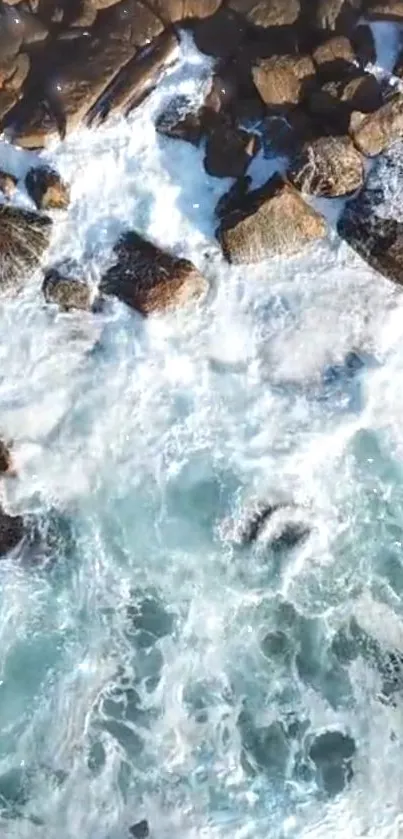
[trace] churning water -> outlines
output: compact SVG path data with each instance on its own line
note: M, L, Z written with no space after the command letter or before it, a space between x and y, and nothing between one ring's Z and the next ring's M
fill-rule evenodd
M403 836L403 695L399 653L403 653L403 304L400 291L375 274L331 232L326 242L296 259L270 261L254 269L225 267L214 239L214 205L230 183L206 177L201 152L186 144L157 137L153 122L163 106L178 92L201 98L211 65L185 42L180 63L167 74L159 90L126 121L118 119L97 132L81 132L45 153L72 185L72 203L66 219L56 220L49 260L71 255L84 263L95 288L119 232L129 225L196 263L211 281L210 296L202 306L144 320L116 301L100 314L61 314L43 303L40 276L32 277L18 298L1 301L1 432L13 438L19 479L4 486L6 508L38 516L48 533L48 560L32 564L12 556L0 565L0 836L16 839L127 839L129 826L146 817L153 839L320 839L363 836L381 839ZM286 503L250 546L235 538L246 512L261 500ZM304 540L274 539L274 531L296 516L310 532ZM16 173L24 173L30 156L4 145L1 155ZM267 177L272 161L260 159L252 167L256 184Z

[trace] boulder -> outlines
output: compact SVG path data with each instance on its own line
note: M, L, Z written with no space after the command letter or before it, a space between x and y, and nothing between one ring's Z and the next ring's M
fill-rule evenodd
M0 287L3 292L11 288L20 287L26 273L35 269L39 266L41 257L49 243L52 221L47 217L15 207L0 205L0 272L1 282Z
M403 137L403 94L398 93L389 101L375 112L368 115L357 113L352 115L350 133L355 144L362 153L369 157L377 156L386 150L390 145Z
M403 19L403 0L370 0L366 9L366 15L373 20L380 20L401 22Z
M204 132L203 121L203 109L196 110L192 109L192 102L188 97L181 95L172 100L156 120L156 131L160 134L170 138L183 140L189 142L198 147Z
M327 133L345 134L349 132L351 125L351 117L354 110L363 113L371 113L382 107L383 98L381 84L372 74L357 70L347 78L339 81L329 81L310 92L307 102L308 111L317 124L318 128Z
M402 182L403 168L398 157L385 155L375 166L368 177L365 187L358 196L347 204L338 221L338 234L376 270L389 279L401 284L403 283L403 222L395 218L396 210L400 205L402 198L397 186Z
M253 80L260 95L265 104L272 108L296 105L300 101L302 93L308 82L315 77L315 69L310 56L272 56L272 57L260 60L252 69Z
M313 60L319 74L322 79L338 79L349 74L356 69L356 55L351 41L346 36L333 36L315 49L313 53Z
M69 186L65 183L57 172L48 166L32 167L28 172L25 179L25 185L28 193L36 205L37 208L42 210L61 209L67 209L70 202L70 191Z
M67 261L51 268L46 271L43 282L42 289L46 302L57 304L63 312L68 312L75 309L82 310L90 310L91 306L91 290L86 281L82 278L79 267L74 261Z
M215 15L194 22L192 28L195 43L199 50L209 55L222 58L227 58L233 55L237 55L246 35L246 22L238 15L227 8L221 8Z
M15 193L18 180L15 176L7 172L0 170L0 189L7 198L11 197Z
M259 136L236 127L228 122L220 120L218 124L210 131L207 138L204 164L207 174L216 177L232 177L237 178L244 175L250 163L259 150L260 146Z
M129 829L129 832L133 839L147 839L150 834L149 825L147 820L144 819L132 825Z
M316 6L315 19L315 23L318 28L326 31L331 30L349 35L354 25L360 16L362 8L364 4L363 0L318 0Z
M15 474L13 464L10 448L4 441L0 440L0 474L13 475Z
M25 533L24 522L23 517L18 515L17 516L9 515L0 508L0 556L3 557L15 548L17 547L24 537Z
M222 247L225 258L232 263L256 263L273 256L295 254L308 244L323 238L327 232L326 222L322 215L305 203L297 190L278 175L274 175L263 187L247 194L237 208L228 213L222 220L217 232L218 239Z
M167 310L203 296L207 290L207 282L191 262L186 259L176 257L162 250L135 232L128 232L121 237L114 249L117 260L103 277L100 286L101 292L114 295L124 302L144 315Z
M364 178L364 168L362 158L349 137L333 136L319 138L312 142L304 145L300 153L296 156L288 173L290 180L303 192L322 197L338 197L350 194L362 186Z
M264 0L229 0L228 7L242 15L246 18L247 22L256 26L268 28L272 27L291 26L297 22L300 12L300 0L272 0L268 2Z

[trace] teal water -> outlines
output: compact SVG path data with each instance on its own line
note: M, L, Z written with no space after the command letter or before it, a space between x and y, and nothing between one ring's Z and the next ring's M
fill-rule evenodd
M199 150L154 136L153 119L178 90L201 98L210 65L185 43L180 65L168 75L159 91L128 122L116 121L95 135L85 131L46 152L72 184L72 206L66 219L57 221L50 257L69 255L84 260L95 285L119 230L130 224L193 260L211 280L211 293L205 305L145 322L116 302L100 315L61 315L42 303L39 277L32 277L19 299L1 301L1 428L14 439L19 480L3 488L8 506L42 521L48 550L7 559L0 566L0 835L18 839L125 839L130 826L146 817L154 839L324 839L328 837L399 837L402 829L402 687L403 493L402 370L403 307L400 292L376 275L333 234L320 247L293 260L269 262L253 269L225 267L214 242L213 206L230 183L206 178ZM287 504L266 523L255 543L243 546L239 535L251 509L261 500ZM308 536L294 544L278 538L290 522L304 524ZM29 159L6 147L15 168L22 172ZM259 159L253 170L256 182L265 178L268 163Z

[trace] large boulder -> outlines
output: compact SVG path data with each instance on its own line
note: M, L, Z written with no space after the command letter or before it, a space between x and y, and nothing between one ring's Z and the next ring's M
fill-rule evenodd
M315 68L311 58L307 56L273 56L269 58L259 60L252 69L253 80L260 95L265 104L272 108L296 105L300 100L304 89L315 76Z
M326 31L331 30L349 34L359 17L364 4L362 0L320 0L316 3L315 18L315 23L318 28Z
M350 133L355 144L362 153L369 157L374 157L382 153L392 144L403 137L403 94L398 93L389 101L376 111L368 115L358 112L352 113Z
M401 195L398 185L403 182L403 168L400 155L390 154L379 160L370 174L364 188L358 196L347 204L338 222L338 234L374 268L388 278L402 284L403 280L403 222L399 220L400 215Z
M207 292L207 282L196 268L189 260L176 257L164 251L134 232L128 232L121 237L114 249L117 260L105 274L100 285L101 292L114 295L145 316L154 312L165 311L192 300L196 300Z
M355 69L356 63L356 57L354 49L350 39L344 36L334 36L319 45L313 53L313 60L316 66L318 74L325 80L334 78L338 79L349 74Z
M216 234L222 247L225 258L232 263L256 263L273 256L296 254L306 245L324 237L327 229L325 220L322 215L305 203L297 190L276 174L262 187L244 196L238 207L232 209L223 217Z
M271 3L266 0L229 0L228 5L231 9L245 16L248 22L256 26L268 28L270 27L289 26L295 24L298 19L300 12L300 0L271 0Z
M350 194L362 186L364 177L363 159L354 146L350 138L340 136L333 137L329 136L319 138L310 143L306 143L300 153L296 155L288 174L293 183L304 192L321 197L338 197Z
M34 270L39 266L41 257L49 243L52 222L48 217L14 207L1 205L0 210L0 290L5 291L11 288L16 288L20 287L27 272Z
M32 167L28 172L25 179L26 190L38 209L46 210L57 209L67 209L70 202L70 191L69 187L55 170L48 166L41 166L37 167Z
M75 309L82 310L89 310L91 307L91 289L83 276L78 264L70 260L48 269L45 273L42 289L45 300L49 303L54 303L64 312L68 312Z

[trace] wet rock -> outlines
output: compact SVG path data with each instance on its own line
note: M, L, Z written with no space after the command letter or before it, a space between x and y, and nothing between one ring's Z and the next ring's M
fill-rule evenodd
M57 172L49 167L44 166L31 168L26 175L25 182L26 188L29 195L35 203L37 208L42 210L61 209L67 209L70 202L70 191L69 186L65 183Z
M195 22L192 28L194 40L196 45L201 52L217 57L226 58L236 54L240 47L245 36L246 28L244 20L227 8L221 8L214 16Z
M0 209L0 273L1 279L0 286L1 290L5 291L12 287L21 287L25 274L29 271L36 269L39 265L41 257L49 242L52 222L48 217L13 207L2 205Z
M355 191L362 186L364 177L363 159L348 137L321 137L311 143L306 144L294 160L288 174L293 183L304 192L321 197L337 197L347 195Z
M273 534L270 540L270 546L274 551L291 550L299 545L309 537L311 531L307 525L301 522L289 522L283 524L277 533Z
M22 516L15 516L9 515L0 508L0 556L4 556L17 547L24 537L25 530L24 527L24 521Z
M320 87L311 91L308 98L308 107L311 115L321 133L326 129L327 133L338 134L348 134L351 128L351 117L355 110L366 113L371 113L379 109L382 105L383 101L381 85L372 74L360 72L352 73L348 78L340 81L328 81Z
M246 521L242 523L238 535L238 541L243 545L249 545L257 539L265 525L275 512L283 508L285 504L268 504L262 503L257 505L255 509L251 510Z
M221 219L237 208L240 202L242 202L246 196L252 183L252 177L245 175L235 181L227 193L224 194L219 200L215 209L215 213L218 219Z
M62 312L68 312L75 309L82 310L89 310L91 307L91 290L86 281L82 278L79 266L75 262L69 261L53 267L45 273L42 289L46 302L57 304Z
M395 142L403 137L403 95L399 93L375 112L369 115L357 114L352 114L350 133L355 144L362 153L369 157L373 157L379 155Z
M170 102L166 109L158 116L156 123L156 129L158 133L171 138L184 140L196 146L200 143L204 131L203 126L203 115L200 109L197 111L192 110L192 104L190 99L185 96L179 96Z
M343 76L347 75L355 69L356 56L351 42L346 36L334 36L320 45L313 53L313 60L316 66L318 73L323 79L334 78L339 79Z
M290 106L295 105L300 101L304 87L315 75L315 70L312 60L309 56L272 56L272 57L260 60L252 69L253 80L260 95L265 104L271 108Z
M262 0L229 0L228 5L231 9L245 16L248 22L256 26L268 28L272 27L289 26L295 24L298 19L300 12L300 4L299 0L273 0L273 2L262 2Z
M370 0L366 9L366 15L373 20L380 20L401 22L403 19L403 0Z
M309 749L309 756L317 768L320 781L326 792L329 796L334 796L340 793L348 782L352 781L353 774L352 761L356 752L356 744L352 737L339 731L327 731L315 738Z
M288 636L280 630L267 633L261 643L261 648L264 655L268 658L282 661L290 659L293 653L293 646Z
M222 247L225 258L233 264L256 263L273 256L293 254L299 252L301 248L325 236L327 229L325 219L316 211L305 203L296 189L276 174L261 188L247 194L239 206L224 217L217 231L217 237Z
M100 291L108 294L112 294L144 315L159 311L165 311L174 307L199 298L204 295L207 289L206 281L190 261L170 255L133 231L123 235L113 250L118 260L106 273L101 282Z
M11 197L15 193L18 180L16 177L9 173L2 170L0 170L0 189L6 197Z
M131 836L135 839L146 839L150 834L149 826L148 821L144 819L138 822L129 828L129 832Z
M356 55L362 66L364 66L368 63L376 63L376 49L374 37L371 27L367 24L360 24L354 28L351 34L351 41Z
M9 446L4 442L0 439L0 473L2 474L15 475L13 464L11 452Z
M363 0L318 0L315 18L316 26L324 31L331 30L349 34L359 17L363 6Z
M204 164L207 174L216 177L241 177L245 172L253 158L258 153L260 146L259 136L240 129L227 122L220 122L211 129L206 144L206 152L204 160Z

